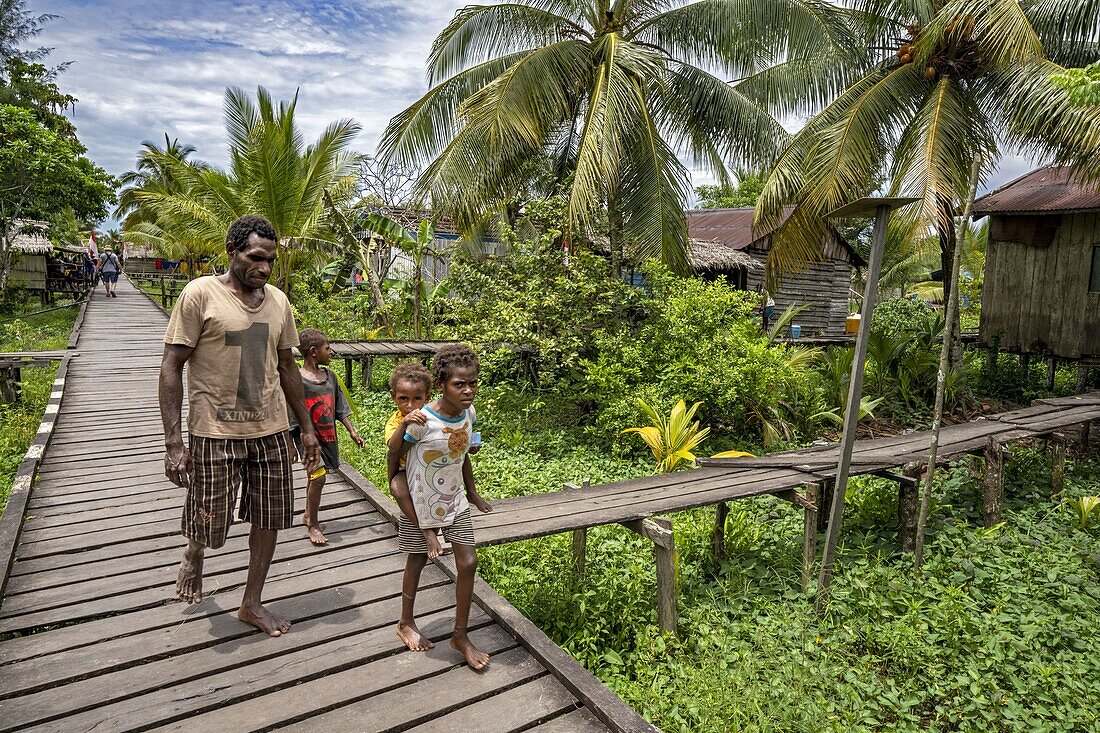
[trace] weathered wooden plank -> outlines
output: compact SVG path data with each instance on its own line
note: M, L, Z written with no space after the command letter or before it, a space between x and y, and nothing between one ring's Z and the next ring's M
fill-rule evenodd
M12 576L9 590L1 612L14 611L18 608L42 609L150 588L164 587L174 583L183 543L182 539L173 559L171 551L165 551L150 559L161 562L155 566L134 567L121 563L97 563L93 568L84 568L84 578L59 584L54 576L38 581L43 574ZM372 543L397 536L395 528L391 524L378 522L344 529L334 522L331 528L332 540L322 549L317 548L297 534L298 542L281 542L276 560L281 563L299 558L315 556L320 552L332 552L329 548L358 547L364 560L381 551ZM249 555L246 547L232 552L210 551L205 563L204 575L215 583L220 583L219 573L247 569ZM75 570L64 574L72 576ZM292 529L283 534L290 535Z
M97 558L84 559L85 553L72 556L53 556L35 560L17 561L13 567L8 592L12 594L84 581L90 573L102 577L132 573L157 567L169 568L178 564L184 541L180 538L173 542L137 550L129 544L104 553ZM328 532L336 535L333 543L343 543L352 532L367 527L383 525L389 522L371 508L361 503L322 512ZM281 556L285 548L300 544L306 536L303 528L300 532L292 529L279 534L277 554ZM220 554L247 550L247 531L243 531L216 552Z
M410 729L410 733L451 733L455 731L476 731L480 733L510 733L514 731L527 729L532 725L556 718L562 714L576 709L577 701L554 677L548 675L438 717L433 718Z
M400 729L437 717L472 701L545 674L545 670L496 625L471 633L472 639L494 653L490 674L477 674L467 668L458 653L441 643L428 653L401 653L295 686L295 705L289 709L277 703L278 691L180 722L167 730L199 731L271 727L288 720L301 721L284 728L289 731L353 730L362 733Z
M374 607L362 606L340 613L300 622L278 644L277 655L272 647L273 640L256 634L186 654L78 682L47 693L59 693L72 688L81 696L76 704L66 697L62 704L72 713L51 722L68 730L125 731L163 725L197 731L207 729L199 717L203 712L216 711L227 705L329 675L351 667L371 665L392 656L404 647L393 631L393 617L400 599L390 598ZM439 639L449 634L449 622L453 617L453 594L447 586L425 590L426 626ZM491 622L482 612L471 615L473 626L480 628ZM274 708L290 718L298 705L281 705ZM35 701L40 710L48 704L49 696L41 693ZM97 705L94 698L95 686L106 699ZM13 700L16 716L22 711L19 698ZM29 728L13 726L4 730L25 730ZM51 726L45 723L37 730L48 730ZM139 696L124 698L125 691Z
M80 668L89 676L74 680L73 670L58 670L68 676L63 687L48 683L27 694L1 702L4 712L0 730L20 730L30 725L64 717L66 727L87 729L107 724L112 717L127 718L130 722L143 711L156 714L159 705L177 706L194 713L198 703L208 704L210 700L197 701L178 689L193 680L216 690L218 680L213 676L231 669L235 681L223 695L256 694L265 682L277 688L280 680L272 679L270 665L255 664L269 658L281 666L294 665L301 656L336 669L352 649L363 655L365 643L391 642L390 652L401 649L400 642L392 632L393 618L399 613L400 595L377 579L364 584L355 594L360 603L312 617L297 617L291 631L273 647L272 640L225 615L191 629L190 647L170 647L166 638L150 640L164 650L157 658L146 658L121 667L115 659L110 659L114 667L106 670L89 666ZM453 619L454 594L451 585L440 581L421 590L420 599L424 624ZM475 625L484 625L489 619L482 613L474 617ZM48 668L53 660L47 658L42 660ZM349 659L359 663L366 661L353 656ZM206 640L200 634L206 625ZM180 699L164 699L178 694ZM132 699L145 692L145 698ZM373 632L370 639L363 632ZM175 633L167 630L161 636Z
M582 708L539 725L531 729L532 733L601 733L608 730L607 726L600 722L592 712Z
M150 608L174 601L174 579L168 578L171 582L159 587L137 590L133 592L45 609L30 607L20 601L25 596L17 596L0 608L0 633L27 630L42 626L64 623L109 614L119 614ZM360 561L363 552L359 547L342 548L286 562L274 561L267 582L268 587L275 581L291 580L299 590L309 589L315 583L331 583L346 582L357 574L371 571L382 573L404 564L404 558L398 554L393 543L379 543L378 556ZM223 593L243 587L247 572L245 567L208 578L204 582L205 594Z

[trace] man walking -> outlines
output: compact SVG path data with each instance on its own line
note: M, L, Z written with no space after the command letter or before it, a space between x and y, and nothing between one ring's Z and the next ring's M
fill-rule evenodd
M260 216L243 216L228 228L226 246L229 262L226 274L195 279L182 290L167 327L160 375L159 400L166 441L165 474L175 484L188 489L181 529L189 541L178 573L177 594L189 604L202 601L202 571L205 549L222 547L233 521L232 512L240 489L240 519L250 523L248 576L238 618L275 637L289 631L290 621L275 616L261 605L261 593L273 557L278 531L293 525L293 492L287 406L294 411L301 433L306 474L314 470L320 461L319 446L303 402L300 377L291 350L299 341L288 299L279 289L267 284L276 255L277 235L268 221ZM181 434L182 369L188 363L189 446L185 446Z

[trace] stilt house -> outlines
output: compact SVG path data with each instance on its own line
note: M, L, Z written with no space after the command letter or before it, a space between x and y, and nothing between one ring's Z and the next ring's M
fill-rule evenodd
M990 216L979 332L980 343L1016 353L1088 361L1100 358L1100 187L1087 187L1072 179L1067 168L1043 167L1013 181L976 200L973 209L975 218Z

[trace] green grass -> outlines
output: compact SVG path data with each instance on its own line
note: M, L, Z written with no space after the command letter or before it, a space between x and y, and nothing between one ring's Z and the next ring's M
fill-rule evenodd
M22 368L22 399L14 405L0 404L0 509L6 504L15 473L37 431L55 379L57 366ZM74 307L20 319L0 325L0 352L61 350L66 347L78 309Z

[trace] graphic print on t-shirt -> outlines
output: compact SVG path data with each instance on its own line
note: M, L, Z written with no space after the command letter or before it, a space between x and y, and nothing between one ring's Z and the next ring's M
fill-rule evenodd
M241 348L240 356L236 404L231 408L218 407L217 416L219 421L228 422L253 422L268 419L269 408L263 401L264 390L266 383L266 365L265 361L269 335L269 324L265 322L253 322L247 330L232 331L225 333L225 346Z
M305 405L314 425L318 440L322 442L331 443L336 441L335 420L336 398L335 393L330 392L321 395L305 397Z

